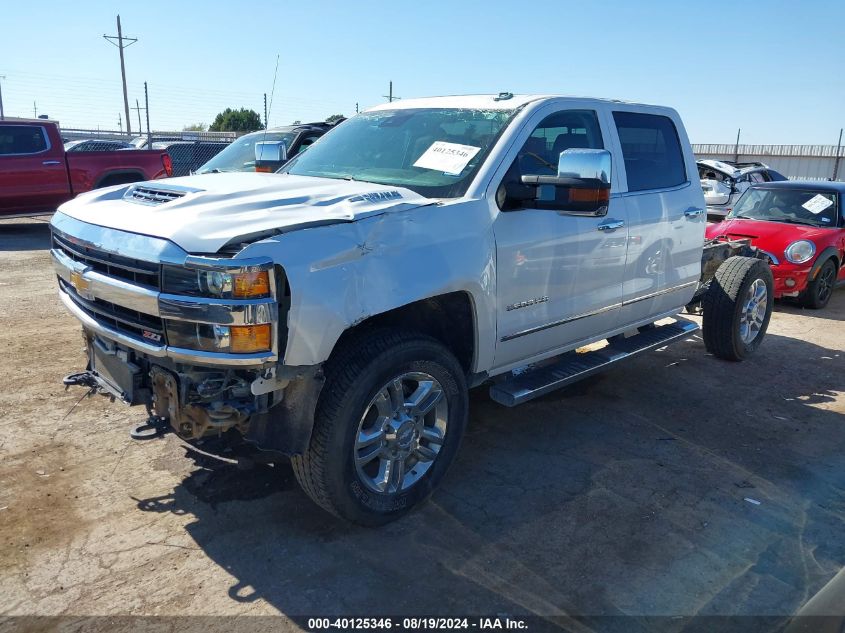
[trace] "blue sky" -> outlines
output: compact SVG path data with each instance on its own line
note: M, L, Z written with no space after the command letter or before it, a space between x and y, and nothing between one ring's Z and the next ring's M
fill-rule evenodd
M125 34L141 40L125 51L131 106L137 97L143 107L143 81L149 81L152 128L176 130L189 123L210 123L216 113L227 106L263 110L263 93L271 91L276 55L281 55L270 122L272 126L354 112L356 101L362 108L382 102L392 79L397 97L501 91L555 93L614 98L673 106L681 113L693 142L733 142L740 126L744 143L836 143L839 129L845 125L845 37L845 2L838 0L749 3L730 2L540 1L394 1L222 2L213 1L75 2L41 0L36 4L5 2L0 53L3 99L7 116L32 116L34 106L69 127L115 128L123 110L117 49L103 40L102 34L115 34L115 15L120 12ZM131 110L133 125L137 129L137 113Z

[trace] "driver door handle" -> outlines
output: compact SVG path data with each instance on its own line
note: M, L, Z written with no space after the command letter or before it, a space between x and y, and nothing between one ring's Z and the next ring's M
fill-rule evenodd
M46 160L42 162L42 165L46 166L50 166L57 165L61 164L61 161L57 160Z
M701 209L691 208L684 212L684 215L689 218L694 218L699 216L703 214L705 210Z
M610 220L597 225L597 230L602 231L611 231L620 228L624 227L624 221L620 220Z

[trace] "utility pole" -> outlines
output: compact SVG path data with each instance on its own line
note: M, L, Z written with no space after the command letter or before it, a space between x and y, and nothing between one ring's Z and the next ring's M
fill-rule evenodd
M150 149L152 144L152 140L150 128L149 109L149 103L148 96L147 83L145 80L144 84L145 106L146 123L148 140L148 144L147 148Z
M383 95L384 98L388 98L389 102L400 99L400 97L394 97L393 94L393 83L391 80L389 83L389 95Z
M264 93L264 115L265 129L269 128L268 127L268 122L267 101L267 95L268 94Z
M356 114L360 113L359 112L359 104L360 103L356 102L355 109Z
M0 83L0 120L4 120L4 114L2 96L2 83ZM4 79L7 77L4 75L0 75L0 80Z
M841 149L842 145L843 129L841 127L840 131L839 140L837 146L836 154L833 173L832 180L835 181L837 180L840 158Z
M123 37L121 26L120 16L118 14L117 19L117 27L118 35L114 36L102 35L106 40L118 47L119 51L123 89L124 105L124 111L127 124L127 134L131 134L127 88L124 58L124 49L134 43L138 41L137 38L133 38ZM124 44L125 41L129 43Z
M33 118L37 118L37 106L35 101L33 101L33 111L34 113Z
M737 134L735 145L735 149L734 162L738 162L738 156L739 156L738 152L739 142L740 138L741 128L739 128Z
M139 105L138 99L136 97L136 107L131 109L135 109L137 113L138 119L138 132L140 135L143 129L141 122L141 117L140 113L141 109Z
M121 115L119 112L119 121L118 119L119 129L122 134L122 122Z

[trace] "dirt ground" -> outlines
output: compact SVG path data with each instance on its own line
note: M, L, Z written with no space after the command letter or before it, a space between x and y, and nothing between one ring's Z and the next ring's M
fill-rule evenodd
M840 586L845 558L845 291L839 290L826 310L815 312L778 304L765 343L753 359L740 365L708 357L699 336L639 358L600 377L512 410L496 406L481 388L472 394L469 430L454 468L428 504L404 519L379 530L352 527L323 513L299 490L288 465L243 471L194 461L170 438L134 443L126 432L144 413L98 397L80 401L81 390L64 392L61 377L84 366L79 325L60 306L49 261L47 224L39 221L0 222L0 429L0 613L7 615L153 615L282 614L288 627L306 626L305 615L442 614L597 615L793 614L821 591ZM845 615L845 601L833 601L825 609Z

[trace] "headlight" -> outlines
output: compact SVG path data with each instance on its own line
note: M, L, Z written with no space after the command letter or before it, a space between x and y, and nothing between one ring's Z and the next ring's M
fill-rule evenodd
M816 249L814 243L807 240L798 240L793 242L785 249L784 254L787 260L795 264L801 264L809 261L815 254Z
M272 329L270 324L235 326L228 326L167 320L166 327L168 342L171 346L204 351L224 353L249 353L270 351L272 347L271 339Z
M253 298L264 298L270 296L270 279L268 270L238 273L229 273L217 271L201 270L175 266L164 266L162 273L162 287L164 292L168 293L212 297L244 299Z

